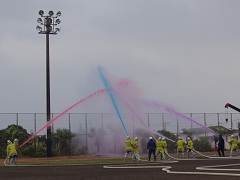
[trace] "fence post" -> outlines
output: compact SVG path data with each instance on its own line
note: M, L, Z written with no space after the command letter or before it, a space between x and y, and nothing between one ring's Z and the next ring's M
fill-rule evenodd
M35 153L35 157L37 157L37 141L38 143L37 138L38 138L37 135L36 136L34 142ZM37 129L36 131L36 113L34 113L34 132L36 133Z
M102 127L102 132L104 132L103 119L103 113L101 113ZM104 148L103 142L103 138L101 138L101 150L102 152L100 153L103 153L103 146Z
M135 133L134 120L134 115L132 116L133 122L133 139L135 135Z
M204 112L204 126L207 127L206 120L206 114ZM205 133L205 141L206 139L206 131Z
M71 115L70 112L68 117L69 123L69 130L71 133L71 121L70 118L71 120L70 115Z
M150 127L149 114L150 113L147 113L148 125L148 129Z
M88 153L88 136L87 138L88 133L87 120L87 113L85 113L85 121L86 135L86 156Z
M164 122L164 113L162 113L162 121L163 129L161 130L165 130L164 127L165 123Z
M193 139L193 124L192 123L193 123L191 119L191 129L192 137ZM190 117L192 120L192 113L190 113Z
M179 125L178 114L177 117L177 136L179 136Z
M69 151L71 157L72 154L72 145L71 147L72 138L71 138L69 144L69 149L70 147ZM71 125L70 114L71 116L70 112L68 117L69 125L69 130L71 133Z
M18 120L19 116L18 118L18 113L16 113L16 120L17 130L18 132Z

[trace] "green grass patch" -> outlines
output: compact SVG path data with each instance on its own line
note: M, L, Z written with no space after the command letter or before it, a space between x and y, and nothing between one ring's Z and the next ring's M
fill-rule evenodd
M23 158L19 158L17 161L17 165L21 166L22 165L58 165L77 164L83 164L87 165L94 164L111 164L118 163L116 164L123 163L133 163L133 162L130 158L125 161L123 161L123 158L119 158L99 157L77 157L71 158L73 157L65 158L58 158L60 159L53 157L55 158L29 158L25 159ZM1 166L5 166L4 163L4 159L1 159L0 162L3 162L1 163L0 164L0 168Z

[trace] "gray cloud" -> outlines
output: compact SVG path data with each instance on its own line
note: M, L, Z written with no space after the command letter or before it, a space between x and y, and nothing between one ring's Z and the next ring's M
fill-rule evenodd
M42 8L46 13L50 10L62 11L61 22L61 32L56 36L50 36L52 112L60 112L82 98L103 87L97 73L97 66L101 65L114 77L131 79L137 82L144 93L143 98L153 99L170 104L181 112L223 112L225 103L229 101L237 106L240 100L238 96L239 88L238 82L240 37L239 32L239 1L232 0L224 1L207 1L184 0L158 1L134 0L130 1L104 0L82 1L84 0L52 1L10 0L0 2L0 19L1 23L0 44L0 63L1 67L0 76L1 90L0 97L1 101L0 106L1 112L45 112L45 36L37 34L35 28L37 24L38 12Z

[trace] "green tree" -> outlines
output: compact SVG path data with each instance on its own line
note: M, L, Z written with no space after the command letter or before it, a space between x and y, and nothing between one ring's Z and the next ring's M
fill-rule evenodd
M228 131L224 129L220 126L210 126L212 127L208 127L217 133L223 135Z
M37 135L32 139L28 142L28 143L23 146L25 147L23 147L21 152L23 156L32 157L46 157L46 135L40 135L42 136ZM30 136L31 136L35 133L33 132L32 131Z
M237 123L237 124L239 136L240 136L240 122Z
M213 150L210 143L203 138L199 139L201 140L196 139L195 141L194 139L194 149L201 152L213 151Z
M30 134L28 134L26 129L25 129L21 126L13 124L11 125L10 125L5 129L3 130L5 135L5 140L9 139L9 140L13 141L16 137L19 141L22 141L29 137Z
M6 155L7 140L9 140L13 141L15 138L19 140L19 144L23 143L26 140L30 137L30 134L27 133L26 129L25 129L21 126L13 124L12 125L8 125L8 127L4 129L0 130L0 155L1 157L5 157Z
M74 136L75 138L75 134L73 133L68 129L62 128L58 128L54 134L53 132L53 150L56 155L70 155L71 153L71 140Z
M228 131L226 130L221 128L221 126L211 126L213 127L208 127L217 133L223 135ZM214 142L216 143L218 141L219 137L215 135L213 137Z

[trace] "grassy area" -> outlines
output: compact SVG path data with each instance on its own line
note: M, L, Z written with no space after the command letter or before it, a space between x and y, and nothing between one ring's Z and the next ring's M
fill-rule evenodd
M42 158L18 158L17 163L19 165L55 165L74 164L102 164L115 163L119 163L124 162L122 157L108 157L90 156L72 156L70 157L60 157ZM1 163L0 162L0 166L5 166L4 163L4 159L0 159ZM132 162L130 158L124 163L128 162Z
M56 157L46 158L48 157L42 158L36 158L20 157L18 158L17 163L19 165L55 165L74 164L102 164L123 163L133 163L130 156L127 160L126 162L123 161L123 157L119 157L99 156L92 156L88 155L86 156L82 155L84 156L72 156ZM4 164L4 160L6 159L0 159L0 167L6 166ZM144 153L141 157L142 160L147 160L147 155L145 154ZM208 152L206 153L202 153L206 155L212 155L217 153L215 152ZM205 158L200 156L195 153L195 158L196 158L200 159ZM173 157L176 157L176 153L171 153L169 154ZM153 161L153 156L152 159Z

